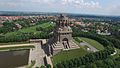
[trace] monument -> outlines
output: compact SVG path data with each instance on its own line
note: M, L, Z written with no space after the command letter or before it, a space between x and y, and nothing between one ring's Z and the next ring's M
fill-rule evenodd
M60 15L55 22L56 22L56 26L53 33L53 37L48 40L49 54L50 55L54 55L61 51L61 50L65 50L76 49L80 47L75 43L73 41L72 34L72 30L70 26L70 22L68 17L61 15Z

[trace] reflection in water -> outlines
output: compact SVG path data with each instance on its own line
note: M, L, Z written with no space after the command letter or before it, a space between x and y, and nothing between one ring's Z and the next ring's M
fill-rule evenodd
M4 52L0 52L0 68L12 68L21 66L28 65L29 55L29 49L27 50L22 50L14 51Z

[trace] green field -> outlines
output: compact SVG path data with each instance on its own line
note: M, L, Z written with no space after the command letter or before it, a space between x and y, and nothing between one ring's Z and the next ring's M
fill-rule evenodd
M63 51L57 54L52 57L53 64L59 63L59 62L72 59L75 58L81 57L87 54L88 52L81 48L77 49L67 51Z
M14 32L12 32L5 34L6 36L13 35L23 32L24 33L29 33L33 32L34 33L39 32L41 31L36 31L36 27L44 27L44 28L54 24L50 23L44 23L42 24L41 24L33 26L26 28L24 28Z
M80 37L80 39L81 39L86 42L93 46L97 49L99 50L103 50L104 48L104 46L98 42L92 39Z

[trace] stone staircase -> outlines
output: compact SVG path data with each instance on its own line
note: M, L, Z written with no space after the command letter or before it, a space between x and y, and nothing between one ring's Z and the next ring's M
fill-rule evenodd
M77 44L72 41L68 43L71 44L70 49L75 49L80 48Z
M80 48L77 44L72 41L69 42L70 45L68 49L64 49L64 48L63 44L59 43L53 43L52 46L53 50L63 50L61 49L66 50L75 49Z
M65 49L63 44L61 42L57 42L53 41L51 45L53 51L53 55L57 54L58 53L62 50L67 50L76 49L80 48L76 43L71 40L69 42L68 49Z
M59 50L63 49L63 45L62 47L60 43L56 44L58 43L53 43L52 47L54 51L55 50Z

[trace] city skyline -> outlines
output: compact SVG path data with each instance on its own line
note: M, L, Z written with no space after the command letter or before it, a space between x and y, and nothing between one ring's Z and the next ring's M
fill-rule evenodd
M51 12L66 13L72 13L87 14L102 15L111 15L120 16L120 11L119 13L120 9L119 0L113 0L115 1L111 0L58 0L60 1L56 0L0 0L0 9L1 7L0 11L19 11L34 12Z

